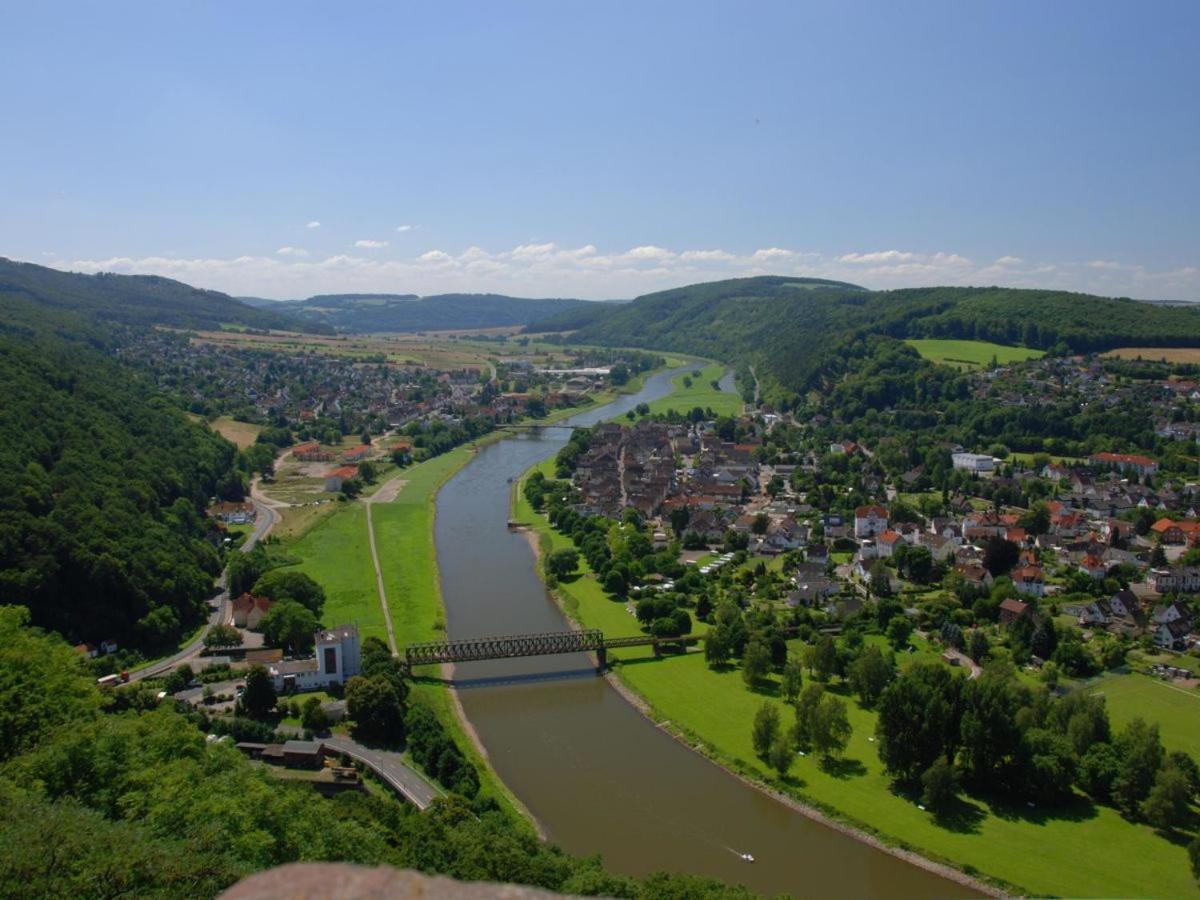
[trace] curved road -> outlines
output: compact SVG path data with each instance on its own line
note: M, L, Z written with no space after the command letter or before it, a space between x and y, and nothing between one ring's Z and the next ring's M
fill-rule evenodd
M208 621L192 641L173 655L130 673L130 682L163 675L197 655L203 647L203 642L210 629L219 624L226 623L231 619L231 603L228 589L225 584L227 574L223 573L220 580L221 591L214 599L215 607ZM251 498L256 510L255 528L239 549L243 552L248 552L261 540L267 536L281 517L273 508L255 498Z

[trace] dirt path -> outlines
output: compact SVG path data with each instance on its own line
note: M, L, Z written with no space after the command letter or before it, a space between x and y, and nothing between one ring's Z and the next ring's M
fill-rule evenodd
M369 543L375 574L377 589L381 605L386 628L389 648L393 655L398 655L398 646L396 641L380 564L377 549L372 514L373 503L367 501L364 505L365 509Z

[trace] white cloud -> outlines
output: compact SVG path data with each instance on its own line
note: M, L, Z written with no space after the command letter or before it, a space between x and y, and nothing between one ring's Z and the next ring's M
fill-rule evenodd
M402 225L398 225L395 230L401 233L410 231L416 228L417 226L410 224L406 224Z
M355 242L355 247L366 249L380 249L388 246L389 242L370 239L360 239Z
M307 223L305 227L309 229L316 229L321 227L321 223L316 220L312 220Z
M1089 268L1105 270L1115 270L1123 268L1120 263L1114 261L1098 259L1086 263Z
M404 293L495 292L531 296L625 297L706 280L762 274L820 277L847 281L875 289L944 285L994 285L1089 291L1106 295L1200 301L1200 265L1179 265L1166 271L1151 271L1140 265L1031 260L1006 255L978 265L965 255L947 251L886 250L821 253L777 246L737 252L721 248L677 249L648 245L600 250L593 244L565 248L552 241L531 241L504 250L471 245L460 251L437 248L402 258L383 258L370 253L347 253L314 260L298 247L280 247L273 255L224 258L188 258L166 255L70 261L52 257L47 263L61 269L162 275L234 294L285 297L322 293L386 291ZM363 240L357 246L369 251L385 246L387 242Z

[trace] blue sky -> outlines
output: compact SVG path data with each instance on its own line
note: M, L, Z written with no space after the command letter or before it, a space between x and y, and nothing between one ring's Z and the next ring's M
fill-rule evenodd
M522 294L622 297L682 283L763 272L822 275L882 288L939 283L1047 286L1142 297L1200 300L1200 56L1200 3L1013 2L811 3L306 3L138 2L62 4L3 3L0 36L6 123L0 135L0 255L85 271L154 272L234 293L293 298L318 292L488 290Z

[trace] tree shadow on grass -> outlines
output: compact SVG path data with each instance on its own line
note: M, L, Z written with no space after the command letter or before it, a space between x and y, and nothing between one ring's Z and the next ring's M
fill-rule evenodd
M820 768L828 774L836 778L843 780L853 777L859 777L866 774L867 770L861 760L837 757L826 757L819 762Z
M984 805L967 796L959 794L954 796L950 803L943 809L932 813L933 822L940 827L952 832L964 834L976 834L980 832L982 823L987 817L989 811ZM918 785L905 784L894 780L889 786L890 792L916 806L921 803L922 788Z
M1029 801L994 795L977 794L978 799L988 804L992 813L1000 818L1011 821L1021 821L1041 825L1057 820L1079 822L1095 819L1098 814L1098 809L1092 801L1083 795L1075 794L1065 799L1052 801Z

